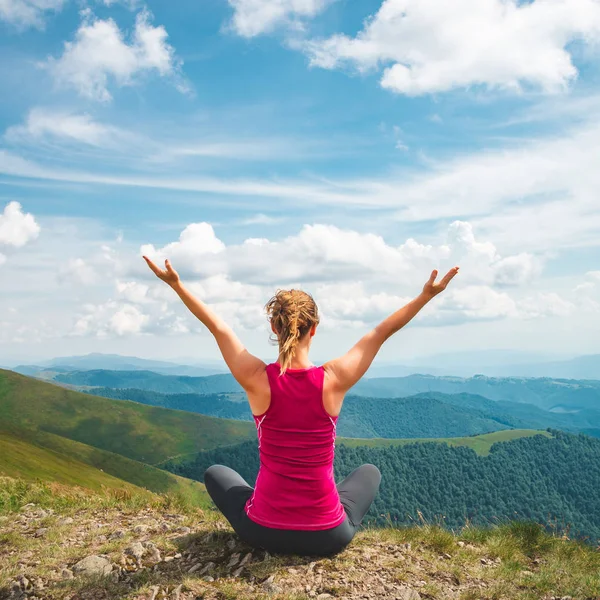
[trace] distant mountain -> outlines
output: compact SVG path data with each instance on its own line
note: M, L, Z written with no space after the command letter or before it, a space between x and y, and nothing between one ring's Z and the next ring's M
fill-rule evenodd
M460 352L404 361L400 364L374 363L367 373L368 378L389 377L402 377L414 374L441 376L471 377L480 374L492 377L520 377L535 378L542 377L572 379L600 379L600 355L587 355L571 358L546 357L539 354L508 351L492 350L479 352Z
M163 361L111 354L92 353L87 355L79 356L58 357L32 365L20 365L11 369L17 372L28 375L33 375L41 371L59 371L104 370L120 370L124 371L145 370L171 375L203 376L227 372L226 366L221 362L221 364L193 365L179 364L167 361Z
M441 393L437 398L424 397L386 399L351 396L346 397L337 428L338 435L359 438L403 438L468 436L511 428L526 428L525 422L497 409L494 402L481 398L480 406L461 407L457 403L447 402ZM119 399L127 399L138 402L219 417L252 421L252 415L247 402L232 401L224 394L199 395L195 394L161 394L144 390L96 388L91 393ZM487 411L491 406L493 411Z
M54 381L74 386L89 387L134 388L164 393L198 393L205 394L225 392L243 392L243 390L231 374L222 374L199 377L165 375L143 370L129 371L101 370L88 370L57 374Z
M600 410L600 381L586 380L567 380L543 378L535 379L514 377L508 378L492 378L484 376L477 376L469 378L451 377L438 377L423 375L412 375L407 377L389 378L362 379L351 389L351 393L367 396L387 398L394 397L404 397L425 392L440 392L448 394L468 393L485 397L489 399L532 404L545 410L559 411L588 409Z

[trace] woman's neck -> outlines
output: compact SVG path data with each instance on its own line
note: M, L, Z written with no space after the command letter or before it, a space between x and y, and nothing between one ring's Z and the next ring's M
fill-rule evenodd
M298 347L289 367L291 369L300 369L309 368L314 366L308 357L308 348L302 347ZM281 353L278 358L278 363L282 364L282 358Z

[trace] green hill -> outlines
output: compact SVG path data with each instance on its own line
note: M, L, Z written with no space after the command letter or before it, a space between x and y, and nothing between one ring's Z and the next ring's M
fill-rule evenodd
M36 446L12 435L3 432L0 436L0 474L30 481L52 481L69 485L74 485L98 491L104 489L122 489L142 491L135 486L89 465L55 451Z
M174 475L158 468L103 450L78 442L39 430L22 430L14 429L10 431L0 428L0 473L29 480L53 481L98 490L104 487L110 489L142 489L161 494L171 494L197 505L205 504L208 500L204 486L195 481Z
M13 427L29 430L38 430L73 440L135 460L152 465L158 464L170 458L195 453L200 450L235 443L256 437L254 425L246 422L217 419L187 412L171 410L134 403L107 399L65 389L56 385L29 378L10 371L0 370L0 413L3 427Z

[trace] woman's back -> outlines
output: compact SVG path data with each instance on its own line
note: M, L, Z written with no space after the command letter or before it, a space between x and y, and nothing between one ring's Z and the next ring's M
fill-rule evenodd
M249 518L265 527L305 530L318 530L336 527L344 520L345 515L334 480L333 465L337 417L329 416L323 405L324 368L315 366L307 369L289 369L280 377L280 364L276 362L266 366L271 395L269 408L263 415L254 416L259 442L260 467L254 491L244 508Z

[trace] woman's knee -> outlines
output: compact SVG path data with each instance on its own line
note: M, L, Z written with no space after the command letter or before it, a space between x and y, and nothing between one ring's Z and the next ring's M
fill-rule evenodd
M381 473L378 467L372 464L363 464L360 468L362 472L369 480L375 486L379 487L381 480Z

